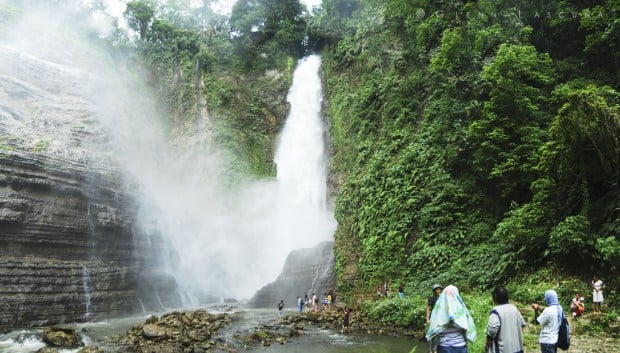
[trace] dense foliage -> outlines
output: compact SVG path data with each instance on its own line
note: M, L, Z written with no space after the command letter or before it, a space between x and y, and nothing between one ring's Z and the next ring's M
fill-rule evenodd
M311 50L322 50L331 141L333 180L340 181L335 213L339 224L335 236L339 290L351 293L367 293L385 280L407 283L407 291L422 292L433 282L453 283L466 288L485 288L506 283L517 300L539 300L544 287L556 287L564 299L576 288L586 293L592 273L602 276L611 292L617 289L620 254L620 52L620 4L613 0L555 0L536 3L507 0L458 1L454 0L326 0L309 16L297 0L238 0L229 18L211 13L207 0L199 7L187 0L150 1L131 0L125 13L129 25L137 32L137 46L151 82L171 108L171 127L188 126L199 120L202 98L216 122L215 137L228 150L239 173L270 174L275 136L287 109L281 104L295 59ZM406 312L394 320L415 321L418 313L401 308L401 301L367 309L372 313Z
M576 277L586 284L594 273L602 275L611 290L617 288L620 253L620 104L618 92L620 55L619 5L617 1L584 2L563 0L534 3L515 1L323 0L323 8L308 23L313 42L324 46L324 68L334 154L332 168L343 183L337 198L336 214L339 224L336 236L338 274L344 290L368 290L389 278L425 288L432 282L453 283L461 286L486 288L551 267L559 269L557 278Z
M124 13L128 25L138 36L134 39L120 31L116 42L134 50L134 63L144 69L148 76L150 85L157 91L169 109L169 126L173 134L190 134L202 129L210 130L215 142L225 152L231 181L250 175L264 176L273 174L272 162L275 139L287 113L286 93L290 84L294 60L303 54L302 45L305 29L304 10L298 0L274 1L238 1L230 17L214 13L210 6L210 1L204 1L200 4L187 0L130 0Z

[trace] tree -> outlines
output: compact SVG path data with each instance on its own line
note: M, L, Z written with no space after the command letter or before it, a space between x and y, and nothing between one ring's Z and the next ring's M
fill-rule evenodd
M149 1L133 0L128 2L124 15L130 28L138 32L141 40L146 40L147 32L151 23L155 12L154 7Z
M252 45L262 45L269 41L275 41L278 48L283 49L290 54L296 56L303 54L303 40L305 35L306 21L303 14L304 6L297 0L239 0L233 7L230 19L232 30L238 33L241 42L245 48Z
M529 186L535 177L534 170L537 163L537 151L543 141L545 128L549 119L548 113L543 106L547 103L545 88L551 82L552 76L551 59L545 54L538 53L533 46L525 45L502 44L497 53L495 60L483 68L481 75L486 84L490 87L489 99L484 102L481 117L470 125L469 132L474 148L472 164L474 170L484 179L491 179L498 183L503 196L510 200L527 201L529 194Z

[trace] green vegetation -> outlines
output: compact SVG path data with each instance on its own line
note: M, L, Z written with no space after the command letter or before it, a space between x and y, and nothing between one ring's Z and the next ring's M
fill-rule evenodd
M34 144L32 148L32 152L37 153L42 153L44 152L50 147L51 141L47 140L39 140Z
M114 41L133 53L133 62L147 73L149 85L158 93L169 112L169 127L173 137L196 132L206 120L211 125L215 143L223 149L231 183L250 175L265 176L273 174L273 151L277 134L284 121L287 111L286 95L292 76L293 64L303 53L302 43L305 30L305 18L299 1L238 1L234 8L230 18L214 13L206 2L199 6L183 0L153 1L133 0L127 3L125 14L126 21L138 36L136 41L120 31Z
M588 294L591 276L598 273L606 283L606 304L617 311L620 255L620 56L619 1L556 0L531 3L518 1L326 0L310 17L295 0L239 0L228 18L212 13L206 5L191 8L185 0L129 2L126 17L138 36L136 64L143 66L151 83L171 111L170 131L190 131L209 112L216 142L227 150L232 179L248 174L271 175L274 140L286 114L285 92L290 84L294 60L310 50L322 51L334 179L340 182L336 205L336 268L340 292L353 297L371 293L386 280L407 283L408 293L426 293L433 282L456 284L469 299L478 320L485 320L490 303L485 293L494 285L506 285L513 298L523 303L541 301L545 289L554 288L566 304L576 289ZM421 296L403 301L393 300L365 305L368 315L398 325L420 326Z
M362 308L369 318L377 322L404 327L411 327L417 330L423 330L425 323L426 298L418 296L400 298L396 296L388 299L377 301L369 301L365 302Z
M616 306L617 275L620 252L620 123L618 30L618 2L551 1L539 4L510 1L427 1L324 0L324 9L308 22L316 43L323 46L323 59L333 147L333 172L343 181L336 202L336 215L339 225L336 233L337 271L343 291L370 293L376 285L387 279L409 282L412 292L424 293L432 282L453 283L464 289L487 289L499 284L511 284L513 292L524 294L533 284L538 297L551 285L565 295L578 288L587 293L590 277L597 272L606 280L611 306ZM553 281L534 277L542 271L553 272Z

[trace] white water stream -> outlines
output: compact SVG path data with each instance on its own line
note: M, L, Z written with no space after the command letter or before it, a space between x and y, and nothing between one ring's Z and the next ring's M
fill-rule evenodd
M197 296L203 292L225 297L250 297L254 291L277 277L290 251L297 248L314 246L320 242L331 239L336 223L326 201L326 156L324 124L320 114L322 98L321 82L319 77L320 57L313 55L301 60L295 70L292 86L287 97L291 110L280 136L275 157L277 176L276 181L254 181L241 186L236 195L230 195L223 191L211 180L198 179L198 184L185 192L183 202L193 201L195 193L202 194L206 188L218 194L199 197L196 207L180 207L180 214L174 215L171 219L184 221L178 224L174 243L180 256L181 266L177 268L177 278L191 296ZM168 206L163 210L164 216L176 208ZM212 214L209 210L215 210L217 214ZM159 190L167 188L160 185Z
M326 201L326 163L325 132L321 112L322 93L319 72L321 61L319 56L314 55L301 59L295 71L292 86L287 97L291 110L280 136L276 151L277 179L245 181L234 190L226 187L225 172L218 149L164 149L165 142L159 142L151 124L149 129L121 128L119 136L123 137L117 144L126 146L120 159L140 182L143 198L142 218L145 231L152 234L161 233L169 241L173 251L163 254L161 259L179 283L185 305L195 305L208 297L249 298L257 289L274 280L279 274L290 251L299 248L311 247L325 240L331 240L336 223ZM124 131L139 131L137 136L125 136ZM131 120L132 125L141 120L139 115ZM109 128L119 130L119 124L114 124ZM121 120L120 127L129 122Z
M157 256L137 254L136 258L151 260L177 280L186 305L200 304L205 297L248 298L258 289L278 276L290 251L299 248L307 248L332 238L336 223L326 200L326 165L324 127L320 112L322 95L319 73L320 56L311 56L299 61L288 98L291 110L276 149L277 178L265 180L245 180L231 188L224 159L226 155L213 141L208 127L211 117L204 115L171 141L165 123L172 119L163 115L167 111L144 84L144 78L134 71L135 63L125 61L120 55L112 57L109 52L83 33L95 33L88 17L77 23L66 19L74 16L42 7L25 12L2 36L0 55L3 59L0 72L10 78L7 82L36 82L38 86L18 91L27 92L37 104L13 107L23 119L13 119L10 114L2 116L7 131L35 147L37 141L49 141L48 153L61 155L71 160L81 161L126 171L131 187L136 193L140 207L136 229L144 231L151 238L153 247L163 244L168 248ZM91 310L90 294L96 286L96 273L84 263L81 286L86 314ZM94 230L89 208L89 228ZM20 62L20 65L7 65L6 62Z

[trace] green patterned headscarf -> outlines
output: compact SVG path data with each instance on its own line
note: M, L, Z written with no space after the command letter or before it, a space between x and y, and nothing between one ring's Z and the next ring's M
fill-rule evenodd
M442 332L447 328L453 326L464 330L466 339L472 342L476 339L476 328L472 317L459 294L457 287L450 285L445 288L437 299L436 303L432 311L430 319L430 324L425 338L429 340Z

